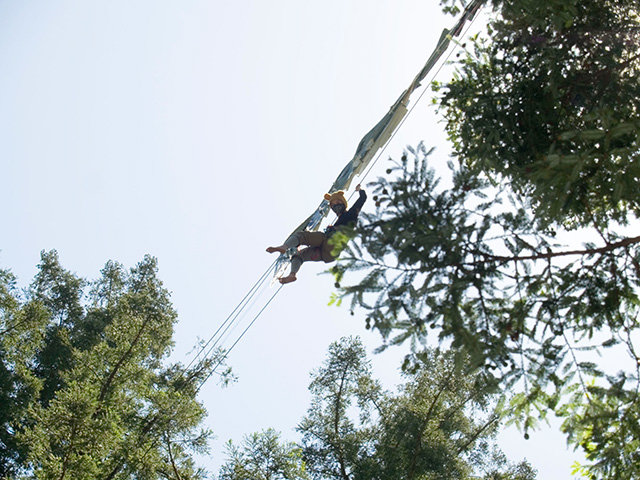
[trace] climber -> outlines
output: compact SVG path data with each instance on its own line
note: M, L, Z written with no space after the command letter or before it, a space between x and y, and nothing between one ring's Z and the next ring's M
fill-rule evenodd
M332 254L334 247L329 238L342 226L355 226L360 211L367 197L365 191L361 189L361 185L357 185L355 189L360 195L355 204L347 211L347 201L342 190L329 194L325 194L324 198L328 201L331 209L338 217L334 224L326 228L324 232L301 231L293 234L280 246L267 248L266 252L284 254L288 249L297 248L300 244L308 247L294 253L291 260L291 271L289 275L279 279L280 283L284 284L296 281L296 275L304 261L323 261L327 263L333 262L335 258Z

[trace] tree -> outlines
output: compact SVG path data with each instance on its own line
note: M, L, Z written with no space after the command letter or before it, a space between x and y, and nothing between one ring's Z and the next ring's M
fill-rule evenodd
M33 359L44 337L44 330L48 320L47 312L42 306L33 302L22 302L16 287L16 278L8 270L0 270L0 478L8 478L13 476L26 459L28 447L17 440L16 432L27 416L29 407L35 400L42 387L42 381L33 372Z
M639 147L640 121L637 100L640 96L640 55L638 51L640 20L637 2L629 0L555 0L540 2L525 0L493 1L495 14L488 28L489 37L476 38L452 81L435 85L441 96L439 103L456 156L476 173L493 176L496 182L509 181L517 193L529 197L538 221L545 224L559 223L565 226L603 224L611 221L626 223L630 214L640 215L640 194L637 185L640 175Z
M199 426L207 412L194 398L200 385L208 376L215 360L211 358L189 368L176 364L165 365L172 345L173 326L177 316L171 305L168 293L157 276L157 260L148 256L128 273L116 262L108 262L97 282L88 282L61 268L56 251L43 252L39 271L24 300L15 293L14 278L4 273L2 295L2 327L5 333L0 341L4 378L9 377L7 396L12 401L2 407L3 420L2 443L8 452L3 458L3 475L28 478L119 479L202 479L205 472L196 466L191 457L192 453L205 451L210 432ZM83 289L87 286L91 287L87 295Z
M227 445L227 451L228 459L221 468L219 478L221 480L309 480L301 454L301 449L291 442L281 442L279 433L272 429L268 429L259 433L255 433L244 437L241 445L237 446L230 441Z
M313 396L311 406L307 415L300 423L298 430L302 435L303 454L309 469L315 478L332 478L344 480L351 479L362 458L366 458L373 447L371 443L375 435L368 420L372 414L371 407L381 403L381 386L370 377L370 366L364 348L359 340L343 339L329 346L328 359L320 369L312 374L313 378L309 388ZM360 409L362 425L358 428L347 413L355 401Z
M419 362L410 372L406 372L407 381L396 396L384 391L371 375L369 362L359 339L344 338L330 346L328 357L322 368L314 372L310 386L313 397L311 406L298 428L302 436L303 456L313 477L319 479L358 480L383 479L470 479L476 470L497 473L503 471L495 465L491 439L498 425L498 416L491 399L492 383L490 378L481 372L469 374L454 354L423 350L417 357ZM535 479L535 472L531 471L520 479ZM520 478L504 470L504 478ZM506 462L501 456L502 468Z
M341 299L351 298L352 308L361 308L368 312L367 327L380 331L387 345L410 342L416 352L436 334L437 340L468 356L469 368L477 368L499 381L503 387L517 389L509 411L512 420L527 432L550 411L565 418L563 428L572 444L582 447L590 463L588 471L607 478L633 478L638 475L638 373L640 358L634 346L638 331L640 237L622 237L612 230L599 231L593 242L579 247L566 247L559 243L560 231L541 227L529 213L527 199L513 193L508 183L493 188L489 181L463 165L457 169L450 161L450 188L442 187L428 163L429 152L421 145L387 171L396 178L381 178L375 183L374 192L378 207L373 214L364 214L359 238L343 253L343 261L332 268L338 282L345 283L345 274L358 272L357 283L341 286ZM608 372L598 366L592 354L619 346L630 361L620 372ZM416 358L409 355L405 366L410 367Z

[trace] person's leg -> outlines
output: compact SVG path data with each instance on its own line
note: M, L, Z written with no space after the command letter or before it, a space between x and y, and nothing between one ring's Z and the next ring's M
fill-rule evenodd
M298 255L294 255L291 260L291 270L289 275L285 277L280 278L279 280L281 284L291 283L297 279L296 275L302 265L303 261Z
M309 247L293 254L291 261L291 270L288 276L280 278L280 283L284 284L292 282L296 280L296 276L303 262L308 261L323 261L321 247Z
M303 231L301 232L297 232L293 234L285 241L283 245L276 247L269 247L265 250L269 253L285 253L287 250L295 248L301 245L307 245L313 247L317 247L322 245L325 239L324 233L320 232L315 232Z

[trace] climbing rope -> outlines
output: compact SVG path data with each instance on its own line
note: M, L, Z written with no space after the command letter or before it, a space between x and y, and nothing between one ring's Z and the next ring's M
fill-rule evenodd
M376 164L419 103L436 77L437 77L444 66L449 60L454 51L452 48L431 77L429 81L418 96L416 100L408 111L406 115L401 119L396 128L368 166L365 172L362 176L360 183L364 182ZM461 36L464 38L477 19L477 14L483 5L482 0L477 0L469 5L452 31L452 34L458 35L462 32ZM468 19L473 14L472 21L468 24L462 33L464 20ZM349 202L355 194L355 191L348 196Z
M202 346L186 368L188 369L197 359L202 358L202 361L208 358L214 350L218 344L220 344L223 337L239 318L243 312L256 295L272 272L277 262L274 261L251 288L225 320L211 336L206 343Z
M225 353L208 375L201 381L200 385L196 388L196 393L198 393L202 387L211 376L213 373L217 373L216 370L227 358L228 356L234 348L240 341L264 311L277 295L280 291L284 285L280 285L280 286L254 317L252 321L248 325L236 340L231 346Z

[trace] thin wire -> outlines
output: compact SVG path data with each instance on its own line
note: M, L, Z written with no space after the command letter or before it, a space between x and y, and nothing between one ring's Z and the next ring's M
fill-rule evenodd
M212 375L216 370L228 357L231 352L257 320L279 292L284 285L281 285L261 309L228 350L200 383L194 393L194 398ZM266 278L277 262L277 259L265 272L234 310L234 313L244 301L245 306L251 298L264 282ZM179 396L173 400L172 408L167 410L172 410L177 413L180 402L186 398ZM149 446L143 455L144 458L157 444L157 436L154 442ZM184 389L191 382L184 382L175 389L176 394ZM199 362L201 365L207 359L213 348L212 346L205 356ZM222 325L212 336L207 343L210 343L221 329ZM195 357L185 369L185 374L195 361ZM227 318L223 324L228 322L233 314L233 312ZM206 345L200 351L197 356L206 348ZM238 315L244 307L244 306L238 311ZM152 420L155 424L157 418ZM191 397L186 397L187 402Z
M185 368L187 371L203 353L214 339L220 334L218 338L199 361L202 362L207 359L213 349L217 345L224 334L231 326L235 322L242 311L251 300L261 286L274 268L278 260L275 260L267 270L262 275L259 280L255 283L244 297L204 345L200 348L198 352L191 361ZM231 319L231 322L221 334L220 332Z
M224 334L227 332L260 288L277 263L277 258L249 291L218 329L210 338L187 367L188 369L219 333L219 337L207 351L201 361L202 362L207 359ZM420 94L417 99L391 135L389 139L378 153L362 178L364 181L389 145L416 107L426 92L433 79L438 75L453 53L453 48L440 64L437 70L431 75L431 79L427 84ZM211 376L227 357L256 321L267 307L281 290L283 285L280 286L240 335L218 363L201 383L196 392L200 390L204 384ZM461 37L464 37L479 16L477 11L474 17L464 30ZM229 325L220 333L221 331L230 320ZM352 192L349 198L351 199L355 192ZM483 4L479 10L485 6Z
M201 361L206 360L220 339L237 319L238 316L253 297L264 281L276 264L277 259L265 272L225 321L218 329L201 350L198 355L203 351L234 314L238 310L232 321L220 335L220 337L209 349L204 357ZM369 174L386 149L418 104L426 92L433 79L438 75L453 53L452 49L435 72L431 75L431 79L416 100L383 147L378 153L362 178L363 181ZM228 357L231 352L254 324L268 306L278 294L284 285L281 285L255 316L253 319L209 373L200 383L195 392L197 394L212 375L216 370ZM462 35L463 38L478 17L477 14L467 26ZM353 196L355 192L352 192L349 198ZM189 365L193 363L194 359Z
M249 291L241 301L210 338L186 368L187 370L194 362L205 350L213 340L220 333L219 337L207 351L204 356L201 362L208 358L212 351L219 342L223 336L237 319L240 314L255 295L277 263L277 258ZM365 180L388 146L414 110L426 92L433 79L438 75L453 53L453 48L447 55L444 61L440 62L438 69L432 74L430 80L420 94L406 115L402 119L392 134L389 139L378 153L361 179ZM282 287L282 284L240 336L234 343L225 356L233 349L264 310L271 302L279 292ZM463 38L479 16L477 10L474 17L465 29L461 36ZM221 333L220 332L231 319L231 321ZM352 192L349 199L356 193ZM478 9L480 10L485 6L483 5ZM220 362L213 370L219 366Z
M227 342L228 338L232 336L238 325L248 311L253 311L253 308L261 297L265 290L265 285L267 285L267 277L271 275L269 271L269 275L264 278L252 296L248 298L242 309L237 314L234 320L228 324L224 331L220 334L219 339L210 349L209 352L211 352L217 343L223 344Z
M197 394L205 383L210 378L213 373L219 373L215 371L228 357L231 352L244 336L253 325L267 307L273 300L280 291L284 285L280 285L279 287L256 315L250 323L232 345L207 376L202 380L195 393Z

